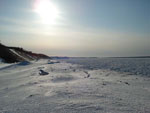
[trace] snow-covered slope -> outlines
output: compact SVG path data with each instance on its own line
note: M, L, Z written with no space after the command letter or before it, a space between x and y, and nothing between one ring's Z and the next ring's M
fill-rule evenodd
M0 57L4 62L11 63L19 62L24 61L38 60L37 59L45 58L45 59L49 58L49 57L43 54L33 53L30 51L24 50L23 48L15 47L8 47L4 45L0 44Z
M20 54L18 53L20 52L17 52L13 49L9 49L12 53L26 61L30 60Z
M122 72L118 72L110 70L98 69L93 66L92 70L87 68L85 68L81 65L66 63L65 59L60 62L56 61L44 60L40 60L35 62L29 63L25 62L6 65L0 67L0 113L149 113L150 111L150 77L132 75L132 76L128 73ZM88 62L92 63L91 61Z

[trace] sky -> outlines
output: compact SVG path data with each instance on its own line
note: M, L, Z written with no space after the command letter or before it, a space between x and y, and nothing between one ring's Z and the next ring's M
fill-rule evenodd
M0 39L2 43L9 46L13 46L22 47L33 52L44 53L51 56L63 56L92 57L96 57L129 56L141 56L150 55L150 50L149 52L150 44L150 0L0 0Z

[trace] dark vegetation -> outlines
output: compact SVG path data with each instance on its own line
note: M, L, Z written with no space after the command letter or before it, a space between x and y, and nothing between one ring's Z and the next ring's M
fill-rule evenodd
M9 63L19 62L24 61L37 60L42 58L46 59L51 57L48 56L43 54L34 53L30 51L24 50L23 48L15 47L9 47L4 45L0 43L0 57L4 62Z

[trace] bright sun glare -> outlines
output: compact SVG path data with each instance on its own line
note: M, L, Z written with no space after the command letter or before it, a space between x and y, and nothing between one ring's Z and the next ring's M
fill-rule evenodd
M59 14L59 10L57 8L50 0L37 0L35 4L35 7L34 11L39 14L42 19L43 23L48 24L54 24Z

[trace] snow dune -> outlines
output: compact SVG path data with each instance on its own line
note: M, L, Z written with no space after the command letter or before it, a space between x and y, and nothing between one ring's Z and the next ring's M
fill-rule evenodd
M89 59L84 59L84 62L76 58L72 59L66 60L53 61L49 60L41 60L28 63L29 62L22 62L23 65L18 65L21 63L5 65L7 64L1 64L0 69L0 113L150 113L150 78L147 76L139 76L132 74L132 75L128 72L109 70L104 69L100 69L99 66L104 65L104 60L102 65L102 60L94 62ZM141 62L145 62L145 66L148 63L144 60ZM114 62L111 62L113 66L115 67ZM146 61L150 62L148 58ZM118 63L118 59L115 61ZM92 65L92 63L97 65ZM66 63L71 62L73 63Z

